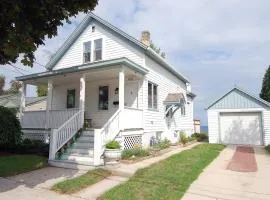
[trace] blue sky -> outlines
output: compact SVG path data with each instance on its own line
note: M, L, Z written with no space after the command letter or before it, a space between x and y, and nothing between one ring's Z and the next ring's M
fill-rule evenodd
M264 73L269 64L270 40L270 1L266 0L246 0L243 4L243 0L229 0L225 1L207 0L191 0L187 1L181 0L159 0L120 0L116 1L110 0L100 0L94 12L101 17L135 37L139 38L142 30L150 30L152 41L156 44L166 53L168 62L192 81L192 91L198 95L195 101L195 117L202 120L202 124L207 124L207 116L204 109L214 100L218 97L222 95L236 85L245 89L257 95L259 94ZM45 41L46 45L39 48L36 54L37 62L43 65L45 65L49 58L61 45L82 19L85 15L81 14L72 20L72 24L59 28L59 35L52 39ZM7 76L7 82L20 74L12 68L8 66L3 66L0 72ZM19 63L15 64L27 71L21 71L25 74L36 72L44 71L43 67L37 64L32 68L24 67ZM34 88L29 88L28 95L34 95Z

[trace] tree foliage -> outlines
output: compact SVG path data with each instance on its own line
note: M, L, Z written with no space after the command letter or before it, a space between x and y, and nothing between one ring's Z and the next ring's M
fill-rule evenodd
M150 44L150 48L152 48L155 52L161 56L161 57L166 58L166 56L165 52L161 52L161 49L158 47L151 41Z
M36 89L36 92L38 97L47 96L48 91L46 86L44 85L38 85Z
M20 122L13 111L5 107L1 106L0 107L0 147L9 148L16 145L20 144L22 140L22 135Z
M69 18L81 12L86 13L94 9L98 2L98 0L21 0L17 1L11 0L1 0L0 5L0 64L4 65L5 64L14 63L19 59L25 65L32 66L35 59L34 53L40 45L43 45L46 37L51 38L57 35L57 28L63 25L64 22L70 23ZM19 58L19 53L22 57Z
M10 86L8 90L7 89L7 93L19 93L20 88L22 87L22 83L18 81L13 80L10 82Z
M0 94L1 96L4 92L5 83L5 79L6 79L4 75L0 75Z
M261 98L269 102L270 102L270 67L269 65L268 69L267 69L263 79L262 87L260 95L260 99Z

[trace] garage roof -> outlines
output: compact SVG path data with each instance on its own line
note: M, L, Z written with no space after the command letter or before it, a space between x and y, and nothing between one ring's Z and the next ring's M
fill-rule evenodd
M237 87L234 87L233 89L228 92L209 106L208 105L207 110L210 109L236 109L253 108L257 108L266 107L264 106L270 107L270 103L244 90Z

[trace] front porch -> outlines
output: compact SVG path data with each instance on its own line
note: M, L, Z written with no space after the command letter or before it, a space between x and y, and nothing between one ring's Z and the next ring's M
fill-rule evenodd
M118 66L117 65L101 69L87 70L70 73L64 73L60 75L48 76L25 80L23 82L20 117L22 127L24 131L35 130L46 130L50 135L50 160L55 160L56 153L63 150L64 145L68 145L70 141L79 130L84 129L90 131L94 138L92 144L87 146L88 150L93 150L91 162L94 166L102 164L102 155L104 151L104 145L106 141L114 139L122 131L133 129L143 129L143 94L142 86L144 74L135 71L124 65ZM25 102L26 88L28 84L35 85L48 84L48 96L47 107L45 111L25 111Z

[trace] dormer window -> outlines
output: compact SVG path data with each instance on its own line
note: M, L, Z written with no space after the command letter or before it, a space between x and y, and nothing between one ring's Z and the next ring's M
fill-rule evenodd
M95 26L90 27L92 28L92 32L95 32Z
M91 62L91 41L89 41L84 43L83 44L83 51L84 51L83 55L83 59L84 63Z
M102 39L96 39L98 40L94 40L94 61L102 60Z

